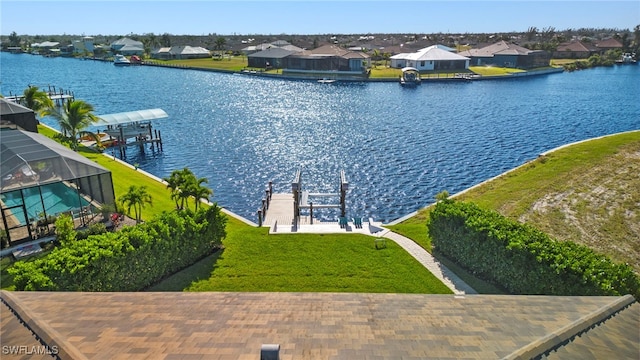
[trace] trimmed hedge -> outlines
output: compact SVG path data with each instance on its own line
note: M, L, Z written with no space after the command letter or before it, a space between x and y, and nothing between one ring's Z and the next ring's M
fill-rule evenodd
M138 291L155 283L164 277L192 264L218 248L225 235L226 217L220 212L220 208L215 205L194 213L188 210L183 211L165 212L148 222L134 226L124 228L117 232L90 236L85 240L80 240L64 243L45 256L32 261L20 261L8 270L14 277L14 282L17 290L78 291Z
M640 280L628 264L616 264L607 257L596 253L587 247L570 242L557 241L533 227L507 218L494 211L484 210L473 203L457 202L450 200L439 201L431 213L427 226L434 249L484 279L504 287L513 294L578 295L633 295L636 299L640 298Z

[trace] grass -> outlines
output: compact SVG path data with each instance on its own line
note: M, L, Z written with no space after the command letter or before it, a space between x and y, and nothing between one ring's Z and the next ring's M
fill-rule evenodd
M230 225L232 230L224 241L224 249L190 268L167 279L149 290L156 291L246 291L345 292L420 293L451 294L450 290L400 247L392 242L388 242L387 248L376 250L373 237L356 234L296 234L268 235L268 228L238 227L233 219Z
M607 255L616 261L629 263L636 271L640 272L640 246L637 241L640 236L639 215L640 191L640 162L637 157L640 152L640 130L606 137L577 144L558 150L524 165L509 173L460 195L457 200L477 202L482 207L496 210L508 217L531 224L560 240L573 241L590 247L596 251ZM430 252L431 242L427 235L425 226L430 211L428 207L419 211L417 215L389 228L413 239Z
M469 66L469 70L479 75L486 76L503 76L510 75L511 73L526 72L520 69L508 68L488 66Z

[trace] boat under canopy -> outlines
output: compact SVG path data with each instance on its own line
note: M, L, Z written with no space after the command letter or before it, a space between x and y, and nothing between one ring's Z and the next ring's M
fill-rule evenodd
M151 109L134 111L118 113L103 115L99 115L100 120L98 124L110 125L112 126L123 125L136 122L145 121L149 121L157 119L164 118L168 117L168 114L163 110L158 108L156 109Z
M99 115L100 121L97 122L98 125L106 125L106 129L105 132L115 138L120 138L120 141L125 141L129 138L141 136L147 134L151 137L151 121L154 120L168 117L168 114L163 110L158 108L156 109L150 109L118 113L103 115Z

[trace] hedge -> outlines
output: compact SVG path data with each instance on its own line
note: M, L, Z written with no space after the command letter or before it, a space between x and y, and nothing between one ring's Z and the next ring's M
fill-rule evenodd
M225 230L226 218L216 205L194 212L188 210L162 213L151 221L134 226L127 226L117 232L90 236L85 240L65 242L45 256L32 261L20 261L8 270L14 277L16 290L76 291L138 291L155 283L164 277L188 266L214 251L221 243L226 234Z
M596 253L589 248L572 242L558 241L529 225L520 223L505 217L494 211L482 209L475 204L450 200L445 200L437 203L427 224L428 230L434 249L467 269L479 277L503 287L513 294L578 295L621 295L630 294L640 299L640 280L629 265L615 263L607 257Z

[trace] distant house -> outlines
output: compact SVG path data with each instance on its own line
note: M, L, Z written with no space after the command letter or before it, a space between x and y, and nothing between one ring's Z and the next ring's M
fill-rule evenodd
M272 47L265 50L247 55L248 63L248 67L265 68L272 68L279 69L283 68L285 63L284 59L290 55L295 53L298 51L292 51L277 47Z
M118 40L112 43L110 47L113 53L118 53L124 55L144 55L144 46L142 42L130 39L125 37Z
M202 47L182 46L175 46L171 47L165 47L154 50L151 54L151 57L155 59L161 59L165 60L176 59L186 59L205 58L209 58L211 55L210 51Z
M553 58L559 58L582 59L589 58L590 56L599 52L598 48L590 44L579 41L573 41L569 42L566 42L558 45L555 52L553 54Z
M623 48L623 44L618 40L614 38L609 38L596 43L595 46L602 52L609 50L621 49Z
M313 71L334 71L358 73L366 73L367 69L371 63L370 56L363 52L348 50L335 45L325 45L313 50L307 50L295 53L286 58L286 70Z
M422 71L435 70L463 70L468 68L470 59L469 58L452 52L453 49L439 45L433 45L413 53L402 53L395 55L390 58L391 62L391 67L395 68L412 67Z
M59 55L60 51L59 47L60 43L58 42L54 42L46 41L44 42L31 44L31 48L36 51L41 55L50 56L55 56Z
M241 51L246 55L248 55L262 51L272 48L279 48L287 50L293 53L296 52L302 51L303 49L293 45L283 40L279 40L269 43L265 43L257 45L253 45L242 48Z
M88 53L94 53L94 38L92 37L83 37L83 39L79 40L73 40L72 42L73 48L73 52L77 54Z
M476 66L491 65L500 67L504 67L526 69L549 66L551 58L550 54L543 50L532 50L510 43L504 41L500 41L496 43L479 49L471 49L459 53L459 55L471 58L470 66Z

